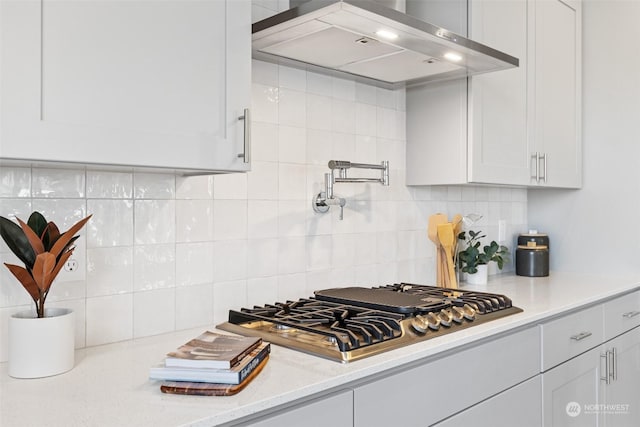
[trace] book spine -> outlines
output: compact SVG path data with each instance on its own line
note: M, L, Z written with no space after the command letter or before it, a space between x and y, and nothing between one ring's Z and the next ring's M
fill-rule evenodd
M262 339L260 339L257 341L252 345L246 348L246 349L230 360L230 368L236 365L243 358L261 345L262 341Z
M270 353L271 344L269 343L255 356L253 360L239 372L239 383L242 383L252 372Z

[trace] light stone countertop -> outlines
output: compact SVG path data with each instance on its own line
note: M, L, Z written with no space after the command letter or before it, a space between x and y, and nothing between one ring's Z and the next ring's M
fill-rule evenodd
M7 363L0 363L0 427L45 426L151 426L155 427L188 425L199 426L219 425L315 395L348 387L352 383L431 357L436 357L444 352L605 299L640 288L640 278L601 278L564 273L552 272L549 278L527 278L509 275L491 277L488 285L472 288L478 290L505 294L524 312L350 363L342 364L273 345L270 360L258 377L237 395L228 397L181 396L160 393L159 383L148 379L149 367L159 362L165 354L203 331L205 327L135 340L78 350L74 369L60 376L29 380L13 379L7 375Z

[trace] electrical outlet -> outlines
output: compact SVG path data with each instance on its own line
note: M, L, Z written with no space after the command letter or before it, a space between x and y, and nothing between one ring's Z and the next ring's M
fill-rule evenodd
M72 272L77 270L79 267L77 260L72 258L69 258L66 262L64 266L64 270L68 272Z

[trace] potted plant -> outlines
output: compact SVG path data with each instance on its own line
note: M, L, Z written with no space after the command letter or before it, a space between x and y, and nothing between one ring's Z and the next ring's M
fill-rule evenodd
M458 253L458 267L463 273L467 273L467 282L475 284L485 284L487 281L487 264L492 261L497 263L498 268L501 270L508 258L508 248L493 241L488 245L482 246L481 239L487 237L482 232L470 230L468 232L464 231L458 234L458 239L464 241L466 247Z
M73 312L68 309L45 309L45 303L53 282L74 251L74 242L80 237L75 235L86 223L91 215L79 221L67 231L61 233L55 223L47 221L41 213L33 212L26 223L16 217L18 224L4 217L0 217L0 235L10 249L23 263L24 267L7 263L5 265L21 284L35 303L35 309L13 314L9 320L9 375L20 378L32 378L59 374L72 368L74 363L74 321Z

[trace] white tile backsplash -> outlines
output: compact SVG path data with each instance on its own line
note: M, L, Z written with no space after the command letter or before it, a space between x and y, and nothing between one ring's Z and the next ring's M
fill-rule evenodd
M434 250L425 233L428 216L439 211L448 214L477 212L484 216L475 226L496 240L498 220L506 220L509 246L517 233L527 230L527 190L506 188L442 186L409 188L405 186L405 90L393 91L253 60L253 158L251 173L179 178L171 174L89 171L82 169L0 168L0 215L26 219L34 208L66 229L90 212L94 217L82 232L76 252L82 270L74 274L62 272L52 289L51 304L71 306L80 313L77 346L91 346L198 326L207 327L225 320L229 309L309 296L313 290L334 286L371 286L404 280L428 284L434 282ZM391 185L336 183L334 193L347 199L343 220L339 220L339 208L333 206L327 215L312 211L310 199L323 190L324 174L330 159L367 163L390 162ZM28 308L31 300L4 266L0 270L0 322L12 311ZM18 262L0 241L0 262ZM373 171L350 170L351 176L370 176ZM5 348L6 336L0 328L0 349ZM6 360L6 352L0 351L0 361ZM280 8L280 2L273 0L272 8Z

